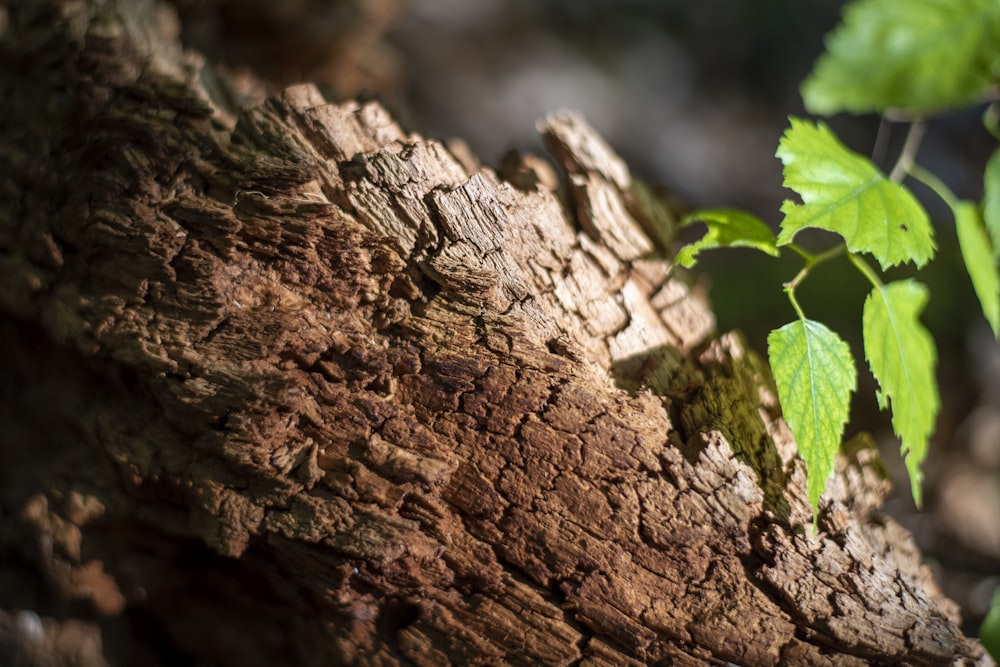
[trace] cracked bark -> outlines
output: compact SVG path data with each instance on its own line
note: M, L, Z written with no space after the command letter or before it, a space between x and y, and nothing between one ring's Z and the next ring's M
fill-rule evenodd
M207 75L198 56L180 52L170 22L144 5L52 1L9 5L0 45L3 123L0 129L0 333L4 354L0 553L9 565L0 581L0 644L12 660L62 659L59 636L85 634L76 664L303 664L822 665L986 663L980 647L957 630L958 611L937 589L909 534L877 509L886 485L871 447L859 446L840 462L813 535L802 464L779 414L767 370L734 333L716 335L711 310L656 255L627 167L580 117L563 112L539 126L561 173L533 156L508 158L500 174L401 128L377 104L330 104L306 84L241 111L226 106L225 79Z

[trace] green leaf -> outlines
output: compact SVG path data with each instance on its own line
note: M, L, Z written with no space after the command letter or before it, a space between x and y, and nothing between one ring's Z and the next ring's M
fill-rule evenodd
M815 513L841 443L844 427L848 419L851 394L856 390L856 369L849 346L832 331L819 322L803 319L788 324L771 332L768 338L768 354L784 417L795 437L801 454L807 465L809 502Z
M967 201L958 201L953 210L961 253L984 314L992 329L995 337L1000 336L1000 279L988 235L982 221L978 207L975 203Z
M992 241L994 253L1000 257L1000 149L993 153L987 164L984 175L983 217Z
M777 155L784 165L784 185L798 193L803 201L801 205L787 199L780 208L785 215L777 241L779 246L790 243L799 230L811 227L824 229L841 235L852 252L868 252L876 257L883 269L911 260L920 267L932 257L935 249L931 224L923 208L906 188L886 178L870 160L846 148L825 124L814 124L791 117L791 125L780 141Z
M998 588L994 594L992 605L980 628L980 640L983 646L994 660L1000 661L1000 588Z
M1000 40L1000 4L994 0L858 0L847 4L842 22L827 38L825 51L800 89L807 109L812 114L828 115L842 111L861 113L901 109L916 114L965 106L973 102L997 80L998 44Z
M927 288L914 280L903 280L872 289L866 299L863 311L863 331L865 354L879 387L877 394L880 407L884 409L891 405L893 430L901 440L901 450L910 477L912 494L917 505L921 504L921 465L927 453L929 438L933 430L940 403L935 373L936 353L933 340L918 318L928 299Z
M738 210L728 209L699 210L683 218L681 224L685 226L701 220L707 225L708 231L700 240L682 247L675 256L675 262L680 265L689 268L695 264L697 256L702 250L721 247L745 247L754 248L773 256L778 256L779 252L775 243L775 237L765 223L755 216Z

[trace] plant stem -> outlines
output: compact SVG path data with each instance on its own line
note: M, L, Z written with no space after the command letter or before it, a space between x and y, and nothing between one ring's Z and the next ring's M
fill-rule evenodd
M792 280L784 284L784 290L796 312L802 320L807 319L794 294L796 289L804 280L815 266L830 260L846 251L846 245L839 244L817 255L812 255L794 244L788 245L805 259L805 264Z
M881 289L883 284L875 271L861 256L854 253L848 253L848 258L856 267L876 289Z
M900 183L905 175L909 173L914 164L916 155L926 130L926 123L921 120L916 120L910 126L902 149L898 159L889 176L890 180Z
M785 247L787 247L798 254L806 261L807 265L815 260L815 256L805 250L796 244L790 243Z
M921 182L937 194L949 207L954 208L958 200L950 189L935 175L914 162L915 158L926 129L926 123L922 120L915 120L910 127L903 147L889 177L893 182L900 183L906 174ZM984 124L990 129L990 112L988 109L984 117ZM996 112L993 112L993 129L996 129Z
M809 255L803 251L801 252L806 259L805 265L793 279L785 285L794 290L805 278L812 269L817 265L830 260L846 251L846 245L841 243L815 256Z
M787 285L785 287L785 292L793 308L797 314L800 320L804 321L807 319L794 294L794 287Z
M914 163L907 166L907 173L911 176L925 185L933 191L953 210L958 202L957 198L947 186L935 174Z

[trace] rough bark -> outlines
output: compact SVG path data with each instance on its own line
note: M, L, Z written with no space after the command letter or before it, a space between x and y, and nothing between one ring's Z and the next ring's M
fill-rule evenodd
M0 546L0 645L11 661L65 660L61 664L416 664L936 665L984 663L980 646L957 631L958 611L938 591L908 533L877 509L885 487L873 450L862 446L840 463L813 535L801 461L780 416L766 369L734 334L715 335L711 309L657 257L627 167L578 116L557 113L540 126L563 177L537 157L512 157L500 175L438 142L403 132L377 104L328 105L313 86L302 85L238 113L228 106L225 81L179 50L169 22L139 3L35 2L7 6L0 44L0 343L4 360ZM58 649L65 635L85 638L73 661Z

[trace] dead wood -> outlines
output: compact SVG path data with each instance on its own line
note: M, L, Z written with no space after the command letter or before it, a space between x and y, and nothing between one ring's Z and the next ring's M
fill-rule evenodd
M812 535L801 460L780 416L767 370L735 334L715 335L711 310L656 254L628 169L582 119L570 113L553 114L540 128L563 176L535 157L509 158L501 175L400 127L377 104L328 104L313 86L301 85L239 112L225 80L177 47L175 25L145 4L55 1L8 4L0 44L0 331L5 377L1 410L0 647L27 665L35 648L61 664L414 664L939 665L984 663L980 646L959 633L957 608L940 594L908 533L877 509L886 486L870 447L842 460ZM71 663L58 649L59 630L81 622L104 641L103 652Z

